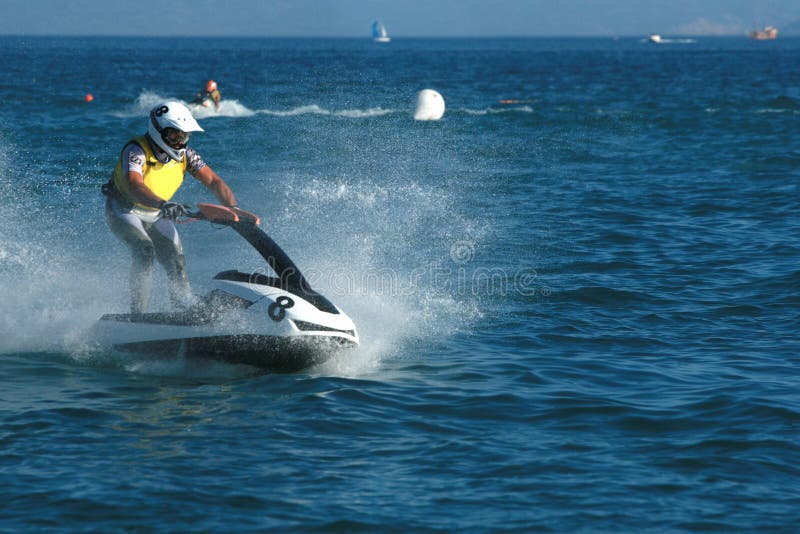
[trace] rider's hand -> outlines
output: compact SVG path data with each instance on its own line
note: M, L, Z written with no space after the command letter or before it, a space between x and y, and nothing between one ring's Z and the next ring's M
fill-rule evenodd
M258 215L243 210L237 206L229 206L229 208L235 212L237 212L241 219L251 222L257 226L260 224L260 219Z
M175 219L181 216L184 216L188 214L191 207L187 205L175 202L168 202L164 201L161 205L159 210L162 217L164 218Z

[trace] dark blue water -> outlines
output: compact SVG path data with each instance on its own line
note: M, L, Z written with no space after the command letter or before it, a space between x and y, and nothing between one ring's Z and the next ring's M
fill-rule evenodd
M691 531L792 532L800 522L800 244L800 40L784 39L762 44L735 38L649 46L636 40L401 40L379 47L368 41L2 38L0 42L0 381L0 530L181 531ZM220 114L198 113L205 131L191 142L323 292L354 317L362 338L361 348L304 373L278 376L220 363L108 355L88 348L84 332L101 313L125 311L128 255L105 227L99 185L106 181L124 141L144 131L146 111L162 98L189 99L209 77L218 81L224 100ZM225 269L258 270L258 257L224 230L193 223L181 227L194 289L201 293L212 274ZM419 123L410 117L417 90L436 88L448 104L443 120ZM192 203L211 199L200 185L189 179L177 199Z

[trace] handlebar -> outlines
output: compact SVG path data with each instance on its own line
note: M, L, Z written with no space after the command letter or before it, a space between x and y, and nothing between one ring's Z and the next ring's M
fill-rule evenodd
M240 222L243 220L251 223L257 226L260 224L260 218L256 215L241 209L237 207L231 208L215 204L201 203L197 204L198 211L188 213L187 217L223 224L231 224Z

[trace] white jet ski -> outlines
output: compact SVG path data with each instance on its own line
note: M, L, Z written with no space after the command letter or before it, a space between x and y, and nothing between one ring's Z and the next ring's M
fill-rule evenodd
M183 311L136 314L109 314L102 316L92 329L91 338L100 346L159 357L183 356L215 359L237 364L242 363L275 372L294 372L322 362L340 350L359 345L359 339L353 321L326 298L312 289L295 264L273 240L258 227L258 217L244 211L211 204L198 204L199 212L189 216L232 227L257 250L277 276L231 270L218 273L212 280L212 290L196 304Z

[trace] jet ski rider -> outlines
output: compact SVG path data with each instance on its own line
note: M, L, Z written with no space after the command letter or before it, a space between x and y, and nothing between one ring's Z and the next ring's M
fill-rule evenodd
M213 193L221 204L234 208L237 204L234 194L222 179L203 160L199 154L187 146L191 133L204 131L183 103L168 101L157 105L149 113L147 134L129 140L122 150L111 180L101 190L106 197L105 216L112 233L130 249L132 260L130 274L131 312L135 314L146 313L151 295L153 262L157 258L168 274L170 300L175 307L187 307L193 300L186 271L184 254L174 219L187 213L188 206L170 200L181 185L187 171Z
M221 99L221 95L217 83L213 80L208 80L203 90L201 91L195 96L194 103L208 107L207 101L213 101L216 110L219 110Z

